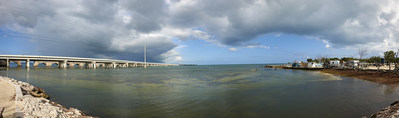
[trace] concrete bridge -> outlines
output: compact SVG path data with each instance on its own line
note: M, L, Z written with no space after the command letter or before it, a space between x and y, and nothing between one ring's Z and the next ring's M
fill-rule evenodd
M161 66L180 66L177 64L153 63L148 63L135 61L119 60L108 59L88 58L70 57L48 56L43 56L21 55L0 55L0 67L10 67L10 63L13 62L17 64L20 68L22 66L22 62L25 62L25 64L27 68L31 67L31 63L33 63L33 66L36 67L40 64L42 64L46 66L47 67L51 67L55 65L60 68L76 67L85 68L118 68L137 67L141 67L148 66L146 67Z

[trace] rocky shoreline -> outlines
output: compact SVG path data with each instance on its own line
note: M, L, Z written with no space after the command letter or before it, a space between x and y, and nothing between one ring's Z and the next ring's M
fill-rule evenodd
M399 118L399 101L397 101L393 103L389 106L376 113L371 115L370 118Z
M44 90L34 86L28 83L19 81L11 78L3 77L0 76L0 81L5 81L12 85L16 87L15 102L16 107L15 112L15 117L34 118L38 117L49 118L92 118L91 116L87 116L81 111L75 108L66 108L63 106L49 100L50 96L46 94Z

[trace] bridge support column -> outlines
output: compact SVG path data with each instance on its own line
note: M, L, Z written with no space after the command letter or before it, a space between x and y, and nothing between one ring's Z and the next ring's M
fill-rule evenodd
M67 62L68 64L67 60L63 60L65 61L60 61L59 64L59 68L67 68Z
M6 66L9 67L10 67L10 60L8 59L6 59Z
M115 62L112 62L112 67L115 68L117 67L115 66L117 66Z
M96 61L93 61L91 65L92 68L95 69L96 69L97 65L96 67Z
M129 63L125 63L125 68L128 68L129 67Z
M26 62L26 68L30 68L30 59L27 59Z

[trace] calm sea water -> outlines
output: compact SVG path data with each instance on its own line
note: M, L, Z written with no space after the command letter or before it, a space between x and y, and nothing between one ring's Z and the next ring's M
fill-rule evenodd
M141 68L99 69L24 69L12 68L8 70L0 70L0 75L10 77L27 82L42 88L51 95L51 99L67 107L73 107L82 110L88 115L103 117L181 117L188 118L197 117L201 118L220 117L225 117L229 118L238 117L306 117L329 118L345 117L352 118L364 116L368 116L393 102L399 98L398 89L361 80L324 74L314 71L284 70L277 70L265 68L261 65L213 65L208 66L164 67ZM256 67L258 71L250 71Z

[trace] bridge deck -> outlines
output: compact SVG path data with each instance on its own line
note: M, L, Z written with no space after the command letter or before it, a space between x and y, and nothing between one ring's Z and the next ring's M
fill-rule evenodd
M55 63L58 64L60 68L64 68L69 67L69 65L79 64L81 66L85 65L91 68L95 68L99 66L99 65L115 67L128 67L149 66L178 66L178 64L153 63L148 63L135 61L121 60L106 59L92 58L71 57L49 56L45 56L23 55L0 55L0 66L10 66L10 62L15 62L19 66L21 66L21 61L25 61L26 65L26 67L30 67L30 62L33 61L35 66L39 65L41 63L45 64L46 66L50 66Z

